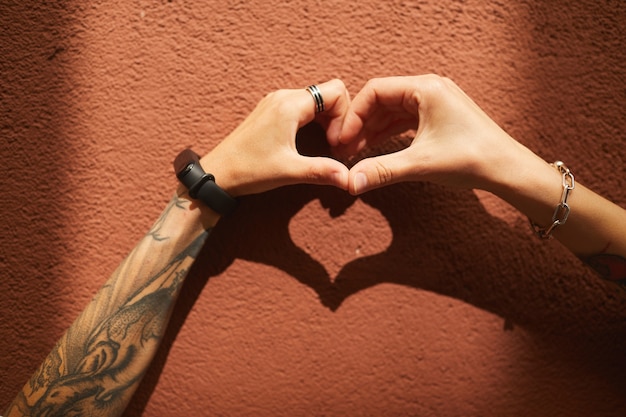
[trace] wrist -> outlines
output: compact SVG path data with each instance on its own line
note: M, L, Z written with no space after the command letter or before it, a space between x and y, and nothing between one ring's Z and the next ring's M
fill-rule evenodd
M234 198L239 196L242 194L238 190L238 178L232 167L236 166L236 161L232 161L225 157L220 157L217 152L212 151L201 158L200 163L204 170L214 176L215 183L224 191Z
M183 220L192 230L199 229L208 230L214 227L218 222L221 217L221 215L204 204L200 201L190 197L187 188L183 185L179 183L174 196L175 204L183 209Z
M506 201L532 220L536 225L546 226L552 223L552 218L556 206L560 200L562 192L562 176L558 170L526 148L521 152L517 153L501 170L501 177L495 181L489 191Z
M207 172L202 165L197 154L190 149L186 149L177 155L174 162L174 166L177 178L184 187L188 195L193 199L199 201L219 215L226 215L234 211L237 206L237 200L229 194L216 183L215 177L211 172Z

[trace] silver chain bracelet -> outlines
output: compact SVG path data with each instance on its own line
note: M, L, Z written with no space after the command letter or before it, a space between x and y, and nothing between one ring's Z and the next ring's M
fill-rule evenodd
M574 176L566 165L561 161L557 161L552 164L562 175L562 184L563 188L560 202L556 207L552 219L551 225L546 228L541 227L529 219L532 229L541 239L550 239L554 230L559 226L565 224L570 212L570 208L567 202L570 193L575 187L575 183Z

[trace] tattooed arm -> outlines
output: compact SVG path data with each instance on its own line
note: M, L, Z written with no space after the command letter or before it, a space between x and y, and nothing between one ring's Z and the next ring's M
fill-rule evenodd
M209 227L217 221L217 216L193 207L190 201L182 196L176 195L148 233L121 264L55 346L50 354L20 393L7 412L7 416L30 415L34 416L113 415L122 411L132 396L158 346L186 273L206 238Z
M561 174L527 148L508 135L491 119L451 80L433 75L411 77L396 77L371 80L354 99L345 120L341 137L347 154L353 154L365 147L375 145L389 136L417 126L417 134L410 147L394 153L366 159L359 162L350 170L349 189L352 194L358 194L390 183L402 181L430 181L444 185L487 190L504 199L541 226L552 225L552 217L563 191ZM605 278L626 283L626 211L583 186L577 183L568 200L571 211L566 223L555 229L554 237L591 266Z
M117 269L54 347L49 355L6 411L5 416L116 416L122 414L150 363L158 347L187 272L219 216L198 202L189 199L184 189L180 188L155 224ZM266 96L240 126L200 161L201 165L215 176L217 184L234 196L261 192L284 185L299 183L327 184L347 189L348 169L342 164L329 158L300 156L296 151L295 138L298 129L315 118L315 102L305 89L277 91ZM329 141L337 143L341 125L350 100L342 82L335 80L319 85L327 111L317 116L317 121L325 127Z

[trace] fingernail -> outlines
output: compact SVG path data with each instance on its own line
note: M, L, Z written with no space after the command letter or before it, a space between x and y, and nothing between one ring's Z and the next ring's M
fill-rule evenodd
M354 184L354 190L355 194L359 194L361 192L366 188L368 183L367 176L363 173L358 173L355 175Z

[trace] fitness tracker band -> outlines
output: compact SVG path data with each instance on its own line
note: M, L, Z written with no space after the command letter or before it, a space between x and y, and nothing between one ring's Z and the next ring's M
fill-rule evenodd
M190 149L185 149L175 158L174 165L175 172L178 179L188 190L190 197L201 201L220 215L226 215L234 211L238 203L236 199L231 196L217 185L213 175L205 172L200 164L198 155Z

